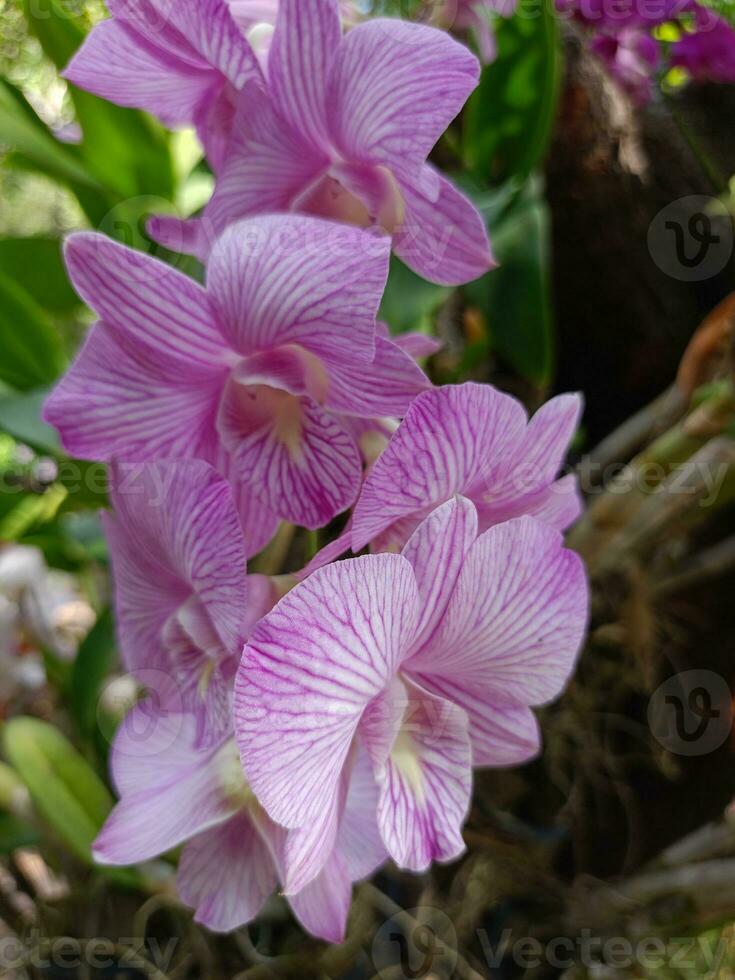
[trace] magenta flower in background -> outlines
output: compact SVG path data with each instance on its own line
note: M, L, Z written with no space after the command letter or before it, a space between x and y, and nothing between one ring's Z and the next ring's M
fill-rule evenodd
M188 714L154 712L145 701L130 711L117 732L111 756L112 779L120 798L94 844L94 858L101 864L130 865L151 859L184 843L176 883L181 900L196 909L195 919L215 931L228 932L254 919L283 876L284 855L289 839L298 836L275 825L263 811L243 777L236 745L231 735L208 747L197 744L195 720ZM290 905L304 928L319 937L335 943L343 939L353 882L368 876L385 860L386 854L376 827L377 787L364 754L356 758L346 790L340 822L322 872L299 893L288 897Z
M590 48L600 58L609 74L631 98L636 104L643 105L650 99L652 80L660 62L659 44L648 32L631 26L614 34L598 34L591 40Z
M495 60L497 53L497 44L492 19L497 16L509 17L516 11L518 0L447 0L440 9L440 20L447 29L451 28L457 31L469 31L475 36L481 60L485 65Z
M213 169L218 169L223 159L233 118L237 92L249 81L262 85L262 75L256 55L241 28L234 20L226 0L108 0L112 17L95 26L65 70L64 77L79 87L119 105L147 110L169 127L195 125ZM268 11L253 10L253 15L260 16Z
M697 6L693 26L684 32L681 38L672 45L671 56L671 65L685 69L692 79L701 82L714 82L735 84L735 29L723 19L715 15L712 11Z
M304 212L366 227L375 227L392 237L394 251L425 279L453 285L477 278L494 265L484 221L472 203L427 162L427 156L477 84L480 69L476 57L441 30L397 20L377 19L359 25L342 36L337 0L282 0L269 56L267 90L256 84L246 85L239 100L229 155L202 218L190 224L166 217L151 219L150 234L169 247L206 256L216 235L238 217L271 212Z
M582 507L574 474L557 479L579 421L582 405L579 395L564 395L550 400L529 420L522 403L490 386L470 382L457 386L446 386L423 393L414 401L391 440L366 477L351 518L342 536L326 546L304 571L308 572L350 550L357 553L369 544L374 551L401 549L422 519L437 506L459 492L476 505L481 530L527 513L562 531L577 519Z
M149 463L140 466L115 464L111 473L111 498L115 515L105 514L102 519L109 545L115 590L115 603L121 654L126 668L136 674L155 670L171 682L169 690L175 704L191 712L196 721L198 741L217 739L230 724L230 700L233 679L243 644L253 623L271 607L276 597L270 581L263 576L246 576L245 547L229 484L205 462L192 460Z
M691 0L628 0L622 4L619 0L556 0L557 11L571 14L591 35L590 47L600 58L611 77L640 105L650 100L657 71L674 67L683 68L694 82L735 83L735 30L712 11ZM661 42L654 33L655 28L665 24L673 25L681 34L680 40Z
M587 619L587 590L581 558L564 548L560 533L530 517L506 522L477 536L477 514L471 501L457 496L437 509L416 531L400 555L380 554L339 562L319 570L288 594L256 625L245 648L235 684L234 727L247 780L269 816L284 827L312 834L313 848L296 848L285 856L285 892L301 888L324 868L342 807L342 791L356 741L367 750L379 787L378 824L387 851L400 866L417 871L456 857L463 849L461 830L469 805L472 766L517 764L538 752L539 732L530 706L546 703L560 693L572 671Z
M100 316L74 364L47 401L45 417L59 429L66 450L80 457L98 459L202 458L216 465L247 497L247 527L273 526L273 515L310 528L320 527L353 503L361 483L362 463L355 437L340 419L404 415L413 397L430 384L411 356L377 332L375 317L387 276L389 241L352 227L301 216L270 216L234 225L218 240L208 264L206 289L165 264L92 233L71 235L66 248L67 267L78 293ZM248 553L257 549L249 539Z

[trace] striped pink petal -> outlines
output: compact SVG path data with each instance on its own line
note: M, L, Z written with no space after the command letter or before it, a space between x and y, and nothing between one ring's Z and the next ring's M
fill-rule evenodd
M579 556L564 547L560 533L528 516L497 525L481 535L469 550L439 629L425 647L402 665L404 670L447 680L488 701L521 705L540 705L558 696L571 675L586 627L588 608L588 591L583 564Z
M64 73L72 83L117 104L149 110L168 126L192 124L198 121L206 105L218 101L228 86L237 91L249 80L263 81L256 56L232 16L225 0L178 0L174 4L157 0L111 0L110 7L113 18L94 27Z
M339 780L364 708L389 682L415 627L418 600L411 566L399 555L381 555L344 562L320 569L289 593L255 628L245 648L235 687L235 726L243 764L250 785L271 817L285 827L299 828L321 820L328 809L336 805Z
M406 352L396 343L379 336L376 339L375 357L370 364L332 360L329 369L329 379L326 401L330 408L348 414L371 418L403 416L416 396L431 387L429 380L410 354Z
M407 703L405 719L379 779L380 793L378 821L382 837L389 853L399 866L416 872L426 870L433 861L449 861L459 856L465 849L461 831L469 806L471 791L471 753L466 714L457 706L409 683L406 687Z
M310 883L297 894L289 896L288 901L295 915L305 929L313 935L332 943L340 943L344 940L347 918L351 901L352 883L344 861L339 854L335 854L317 878Z
M389 242L352 227L340 226L315 218L280 215L234 224L221 236L211 254L208 269L208 289L218 309L231 348L247 355L287 344L299 344L329 364L332 357L353 363L372 360L375 353L375 319L388 271Z
M413 184L402 183L401 188L405 204L404 220L394 234L394 251L411 269L429 281L445 285L459 285L479 278L496 265L491 249L484 219L471 201L444 177L437 174L438 190L437 195L428 195L415 188Z
M554 483L567 455L570 443L578 426L583 402L578 394L557 396L542 406L529 422L522 437L514 448L512 457L478 475L477 482L470 492L477 503L482 525L486 526L524 514L546 515L547 522L562 531L578 516L580 504L575 477Z
M202 100L214 97L223 82L204 64L187 62L156 46L144 42L140 34L127 23L116 20L105 20L93 28L64 71L64 77L78 87L118 105L144 109L155 115L167 126L180 126L192 122Z
M232 476L246 483L260 501L285 519L308 528L321 527L352 504L359 490L362 469L360 455L353 438L340 424L337 417L325 411L309 398L297 398L285 392L266 387L245 387L232 380L227 385L220 408L218 428L223 444L230 454Z
M412 403L403 422L369 474L355 509L352 546L355 552L400 519L421 516L456 493L466 493L476 482L486 466L500 463L523 433L526 417L520 402L486 385L467 383L433 390L422 394Z
M328 144L327 103L327 86L331 67L339 48L342 34L337 0L280 0L278 17L268 60L269 85L280 114L287 124L303 133L315 147L321 148Z
M137 461L160 458L214 457L218 440L215 425L218 404L226 374L220 367L211 372L185 363L175 355L162 354L102 322L92 328L71 367L58 383L45 403L44 418L58 429L64 449L76 457L97 460L125 459Z
M229 819L241 807L241 801L223 791L217 747L196 754L193 745L189 744L188 765L182 766L180 746L175 743L169 751L165 750L157 754L158 777L155 786L125 794L112 810L94 844L93 853L99 863L117 865L135 864L166 852L192 837ZM150 760L150 745L133 726L138 718L135 714L124 721L121 733L117 736L114 752Z
M421 613L411 652L416 653L424 644L429 643L440 623L455 586L466 556L478 536L477 515L474 505L463 496L455 496L432 512L419 526L409 539L402 552L414 569L421 603Z
M344 860L351 881L358 881L372 874L387 858L387 853L380 834L377 822L377 811L379 792L368 755L363 746L358 744L350 777L345 804L336 842L336 849Z
M138 703L126 714L115 735L110 756L110 767L112 782L119 797L155 791L162 781L162 777L183 779L193 763L211 755L209 751L195 748L196 736L196 719L190 714L161 707L161 701L166 699L166 682L164 678L147 697ZM155 671L147 671L147 677L152 679Z
M198 367L210 373L227 361L227 347L214 316L208 296L200 285L165 263L122 245L97 233L80 232L69 236L65 246L65 259L70 278L80 296L116 333L144 345L147 351L180 363L183 369L191 371Z
M459 111L479 80L479 65L475 56L444 33L421 25L378 18L349 30L339 49L330 79L329 102L333 138L345 158L387 165L400 182L418 183L426 193L438 187L433 175L423 171L423 166L431 149Z
M113 554L119 619L123 635L131 628L130 644L122 644L129 662L146 656L146 652L135 648L135 637L143 622L139 610L144 591L164 582L175 582L179 591L179 624L197 644L207 648L219 642L226 651L237 654L244 639L241 624L247 608L246 561L240 528L229 485L206 463L199 461L149 463L138 468L119 464L113 469L111 496L116 515L107 522L116 529Z
M458 705L468 716L473 768L490 766L497 767L522 764L535 757L540 750L541 737L538 723L532 710L528 707L501 700L496 694L491 695L454 680L448 675L428 675L410 672L421 686L446 700Z
M337 796L333 806L325 809L324 813L316 820L303 827L289 831L284 844L281 876L283 881L283 892L289 897L298 893L317 878L332 858L339 828L343 815L351 760L348 760L340 779Z
M566 530L580 517L584 509L584 502L580 492L578 477L574 474L569 474L556 481L539 493L535 495L534 499L526 500L523 507L524 512L559 530Z
M329 158L326 152L315 149L298 130L287 126L274 109L271 96L258 85L253 83L245 86L239 98L231 136L230 151L218 178L214 194L204 211L204 235L209 249L219 233L235 220L252 215L289 211L294 200L326 171L329 165Z
M195 920L215 932L229 932L249 922L257 916L266 900L276 887L277 877L273 858L247 813L244 809L224 823L196 836L185 845L179 863L177 878L177 889L182 902L196 909Z

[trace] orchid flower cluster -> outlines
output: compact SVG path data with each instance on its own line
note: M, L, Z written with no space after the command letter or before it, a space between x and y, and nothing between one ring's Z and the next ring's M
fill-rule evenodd
M592 51L599 57L610 75L637 103L642 104L650 100L656 78L673 70L684 78L697 82L735 83L735 29L712 10L692 0L566 0L556 0L557 10L570 15L590 34Z
M123 865L143 862L182 845L177 878L180 897L210 929L228 931L254 919L273 890L280 889L306 930L332 942L343 938L353 885L389 860L414 872L461 855L474 768L520 764L539 752L540 736L533 710L558 696L571 674L586 626L587 586L580 558L564 547L561 533L580 513L575 477L558 477L582 407L576 395L556 397L529 420L519 401L484 384L433 387L416 360L436 349L427 336L396 337L376 319L392 249L421 274L443 283L468 282L493 266L483 221L469 200L427 161L428 153L478 82L478 62L466 48L435 27L386 19L343 25L337 0L281 0L279 5L238 0L111 0L112 17L95 28L66 71L73 82L119 103L146 108L169 125L194 124L216 177L216 190L202 217L191 223L153 222L157 236L189 246L207 265L203 286L166 263L93 233L76 233L66 243L66 264L77 291L98 316L74 364L49 398L45 411L70 454L110 463L112 511L103 517L112 563L120 648L126 668L153 693L124 718L112 748L112 776L119 799L94 845L98 862ZM343 532L292 579L247 573L247 561L269 544L281 522L316 530L347 514Z

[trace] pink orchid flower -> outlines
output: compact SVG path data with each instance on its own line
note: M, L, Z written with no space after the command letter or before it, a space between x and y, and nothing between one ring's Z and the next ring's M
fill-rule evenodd
M191 460L128 465L116 463L111 472L111 498L115 513L102 515L113 568L116 612L121 654L127 670L144 677L158 671L163 682L159 694L169 693L176 706L191 712L197 723L197 739L203 742L218 738L229 725L231 690L242 646L253 624L272 606L277 594L265 576L246 576L245 546L230 487L206 462Z
M426 161L429 153L478 83L479 65L474 55L442 31L422 25L380 18L361 24L342 35L337 0L282 0L268 61L268 85L246 84L240 97L228 156L203 217L190 224L166 217L152 219L150 231L154 238L175 250L191 251L205 258L215 237L236 217L272 212L300 211L366 227L376 227L392 238L394 250L409 266L428 280L453 285L478 278L494 265L484 221L472 203Z
M367 474L346 531L322 550L302 575L350 550L357 553L370 543L373 551L400 550L423 518L456 493L475 502L481 531L514 517L531 515L562 531L578 519L582 506L574 474L557 479L579 421L582 405L579 395L561 395L549 401L530 420L520 401L486 384L467 383L437 388L417 396L387 447Z
M256 25L256 20L248 21L241 8L239 24L235 22L226 0L108 0L112 17L94 27L65 70L64 77L81 88L118 105L148 110L168 127L195 126L213 168L218 169L224 157L234 114L237 93L249 81L262 85L262 72L256 55L243 29ZM253 9L251 13L259 18L270 11Z
M356 740L365 747L379 786L378 825L388 853L402 867L421 872L434 860L450 861L463 851L461 830L470 802L472 767L516 764L533 756L539 748L539 731L531 708L557 697L569 678L585 630L588 601L584 569L579 556L564 548L560 533L529 516L509 521L479 535L475 506L459 495L435 510L418 528L400 555L372 555L328 565L292 590L255 626L246 645L236 681L234 707L235 731L247 780L269 816L284 827L312 833L313 848L294 847L285 860L285 890L302 888L325 867L342 806L342 787Z
M136 461L160 458L203 458L249 494L249 528L262 522L272 529L273 515L312 529L323 525L354 502L362 478L362 459L354 436L341 421L345 416L370 419L404 414L413 397L430 384L411 356L378 332L375 318L387 275L389 242L352 227L294 215L265 217L231 226L216 244L208 264L206 289L167 265L95 234L79 233L68 238L66 262L77 292L100 316L72 367L47 401L45 417L59 429L66 450L85 458Z
M157 713L143 701L126 716L115 738L111 758L112 779L120 797L93 846L94 858L100 864L125 865L141 863L183 844L176 885L182 901L196 909L195 919L214 931L228 932L254 919L283 876L283 861L289 839L299 835L284 831L266 816L244 779L235 742L231 736L207 747L196 744L196 723L190 714ZM343 940L353 882L369 876L387 857L376 827L377 788L366 758L358 755L352 769L339 825L323 871L301 891L288 897L291 909L307 931L334 943Z

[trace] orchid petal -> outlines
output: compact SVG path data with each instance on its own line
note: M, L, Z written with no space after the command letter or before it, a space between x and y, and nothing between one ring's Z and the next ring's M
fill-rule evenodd
M228 484L207 463L193 460L149 463L138 470L118 465L113 469L112 495L116 515L106 523L117 528L114 553L118 614L124 653L129 663L140 657L145 667L146 651L137 648L137 637L146 631L147 613L141 613L146 589L158 589L161 582L177 583L179 606L196 595L197 605L188 604L191 637L195 630L207 633L206 642L210 647L219 641L226 652L237 654L244 639L241 622L247 606L246 561L238 518Z
M259 499L285 519L308 528L321 527L352 504L359 489L362 467L359 453L354 441L337 419L307 398L296 398L286 393L265 387L248 388L231 381L226 388L220 409L218 428L224 445L231 454L233 475L247 483Z
M478 482L478 486L468 491L477 501L482 523L486 526L524 514L547 513L550 522L561 531L568 525L564 523L558 524L556 520L567 521L570 515L578 516L578 497L575 484L568 481L552 491L559 499L549 500L554 480L562 466L581 414L582 402L579 395L560 395L543 405L532 418L512 454L513 458L483 475Z
M163 853L203 831L222 823L234 814L242 805L240 799L223 792L218 764L218 753L214 749L191 756L187 768L181 769L179 748L173 747L173 763L166 749L157 755L159 774L156 786L123 797L113 809L94 844L93 853L99 863L118 865L135 864ZM149 767L151 746L128 729L113 750L120 755L122 744L134 756L139 756ZM154 739L154 748L158 748L158 741Z
M429 357L441 350L443 345L439 339L417 332L404 333L392 337L393 343L414 358L420 358Z
M93 327L71 367L59 382L45 403L44 418L58 429L65 449L77 457L96 460L109 460L116 457L132 460L192 456L211 457L217 442L215 419L222 382L219 374L211 376L192 372L132 344L122 343L107 325L102 323Z
M489 766L496 767L522 764L535 757L540 750L541 738L538 723L531 709L525 706L504 702L496 696L488 697L482 692L478 693L447 676L429 675L410 673L422 687L462 708L468 716L473 768Z
M477 514L474 505L463 496L455 496L432 512L418 527L403 549L402 554L411 564L414 570L421 600L421 614L412 648L416 652L425 643L430 641L442 618L460 573L466 554L476 539L478 531Z
M203 220L210 248L218 233L235 220L251 215L289 211L294 200L325 171L329 164L329 159L325 152L317 151L296 131L285 125L276 113L268 93L253 83L245 86L240 95L232 130L230 151L218 178L214 194L205 210Z
M278 883L273 859L246 811L242 811L223 824L206 831L188 842L182 852L177 875L177 890L182 901L196 909L195 919L213 931L228 932L254 919Z
M271 817L285 827L298 828L322 819L326 810L335 805L340 776L365 705L387 685L413 632L417 613L417 590L410 565L401 556L385 555L360 558L322 568L286 595L255 628L245 648L235 687L235 725L244 768L250 785Z
M468 812L471 790L471 751L467 728L467 718L463 711L451 703L409 683L407 687L408 704L404 725L394 744L382 774L378 778L381 785L378 818L381 835L389 853L399 866L417 872L426 870L434 860L447 861L458 857L464 850L461 828Z
M420 515L456 493L464 493L476 483L490 461L500 460L524 431L526 415L520 403L488 386L468 383L460 386L449 386L422 393L411 405L402 424L368 475L354 512L353 551L357 551L399 519Z
M305 929L313 935L331 943L341 943L344 939L346 924L351 901L352 883L344 862L339 855L334 855L318 876L297 894L289 895L288 900L295 915Z
M151 239L173 252L181 253L194 256L203 263L206 262L211 246L206 233L207 226L203 218L195 218L183 219L172 215L161 214L151 216L146 223L146 232Z
M468 552L441 624L430 643L403 664L403 669L448 679L468 691L519 705L540 705L560 694L571 674L587 624L588 594L583 563L577 554L564 548L560 533L528 516L495 526L480 536Z
M387 858L387 853L380 834L377 822L379 791L368 755L363 746L358 745L354 763L350 777L346 799L335 847L344 860L351 881L359 881L371 875Z
M126 23L110 19L97 24L87 36L63 73L64 77L78 87L118 105L148 110L167 126L174 127L191 123L200 103L212 95L223 81L204 64L188 63L145 41Z
M290 831L287 835L283 851L282 874L284 894L290 897L299 893L302 889L315 880L332 858L338 831L344 809L347 785L346 780L346 773L350 766L348 762L339 783L338 795L333 806L326 809L319 819L303 827Z
M353 160L386 164L401 182L419 183L425 193L437 185L434 175L422 169L429 152L460 110L479 80L479 65L474 55L443 32L424 26L400 21L377 18L353 28L345 37L335 60L330 84L329 103L334 106L333 137L344 155Z
M336 360L330 363L328 392L325 399L330 408L348 414L370 417L403 416L416 396L431 387L431 383L412 357L392 341L376 336L375 359L368 365L352 363L337 364Z
M97 233L77 232L66 239L65 256L69 275L81 298L114 330L145 346L150 351L185 365L190 370L197 366L211 373L226 362L227 348L215 320L208 296L200 285L167 264L122 245Z
M239 515L246 553L248 559L262 551L275 535L279 526L279 517L265 504L256 498L251 488L238 479L231 480L236 507Z
M269 83L280 114L290 126L302 132L315 147L323 147L328 144L327 121L327 83L332 62L339 47L342 35L338 6L335 0L280 0L278 17L268 60Z
M565 531L574 524L584 511L584 503L580 493L578 477L574 474L569 474L550 485L532 501L527 501L524 507L525 513L561 531Z
M459 285L475 280L497 265L492 253L484 220L472 202L443 176L438 176L439 190L437 199L432 199L405 182L401 186L405 204L404 221L394 234L393 245L395 253L415 272L428 281L445 285Z
M166 697L165 690L150 691L147 697L133 706L123 719L115 735L110 758L110 766L113 785L121 797L155 791L162 782L184 778L191 767L210 755L207 751L195 748L196 734L196 719L190 714L167 709L160 704Z
M220 312L225 332L233 348L246 355L284 344L299 344L328 363L332 357L342 357L351 361L369 361L375 356L375 318L388 272L389 242L352 227L338 225L311 217L278 215L235 224L226 231L213 248L208 268L208 288Z
M177 0L165 3L165 15L172 25L192 46L205 63L212 66L237 90L241 89L251 78L262 82L262 74L255 54L236 23L225 0Z

